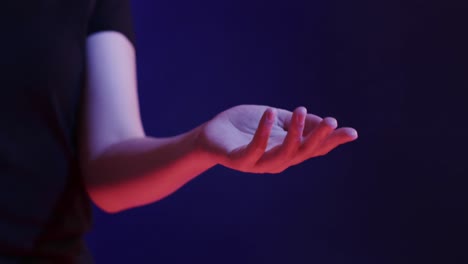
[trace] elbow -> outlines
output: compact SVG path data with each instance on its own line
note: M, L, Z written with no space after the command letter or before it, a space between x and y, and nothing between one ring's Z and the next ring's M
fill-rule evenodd
M122 202L122 195L118 195L114 189L110 186L104 182L100 181L101 177L98 176L105 174L101 170L99 163L95 162L89 163L82 164L82 168L84 187L89 198L94 205L102 211L109 214L115 214L123 211L127 209Z
M113 182L106 179L111 178L117 178L109 175L114 175L113 172L103 170L100 166L89 166L83 168L84 186L89 198L96 207L108 214L114 214L139 206L138 201L138 195L139 191L124 183L117 181Z
M107 191L96 187L86 186L86 189L88 196L94 205L104 212L108 214L116 214L126 210L127 208L119 201L119 197L114 196Z

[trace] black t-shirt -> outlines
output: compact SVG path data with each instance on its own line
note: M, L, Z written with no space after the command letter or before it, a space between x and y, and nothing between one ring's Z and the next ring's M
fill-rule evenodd
M3 1L0 10L0 31L2 35L0 43L0 182L0 263L3 258L19 259L20 257L53 259L75 263L84 263L88 259L82 237L91 225L90 202L83 187L78 160L77 130L85 70L85 45L87 36L100 31L111 30L121 32L133 43L134 39L131 21L130 4L128 0L37 0L33 1Z

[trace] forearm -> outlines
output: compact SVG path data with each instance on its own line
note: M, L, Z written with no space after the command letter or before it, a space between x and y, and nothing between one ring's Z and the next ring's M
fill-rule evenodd
M126 140L110 146L97 158L83 166L86 187L91 198L99 207L108 212L115 212L151 203L164 198L178 189L193 178L215 165L214 159L201 149L196 141L200 127L178 136L167 138L161 138L145 137Z

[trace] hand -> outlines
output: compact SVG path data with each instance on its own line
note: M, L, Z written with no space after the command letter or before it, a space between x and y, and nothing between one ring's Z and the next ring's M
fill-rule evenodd
M313 114L307 114L305 107L297 107L294 112L260 105L240 105L222 112L203 125L199 138L203 149L215 157L219 164L240 171L254 173L279 173L292 166L311 158L324 155L340 145L357 139L357 132L352 128L337 128L337 122L334 118L328 117L323 119Z

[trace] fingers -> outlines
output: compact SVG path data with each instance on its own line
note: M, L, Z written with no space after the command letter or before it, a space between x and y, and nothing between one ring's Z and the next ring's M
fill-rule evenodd
M306 135L311 131L316 128L318 124L322 121L322 118L316 115L309 113L307 113L306 108L301 106L301 107L296 108L294 112L290 112L285 110L279 109L278 110L278 115L277 117L278 123L283 129L288 130L291 125L291 121L295 119L291 116L299 109L305 109L300 111L305 111L306 115L304 124L303 135Z
M336 148L340 145L356 140L358 138L358 134L356 130L352 128L345 127L336 130L331 133L320 145L320 146L317 151L317 155L319 155L319 156L328 154L331 151Z
M288 121L288 127L285 129L288 131L284 139L282 144L270 150L263 155L258 161L256 165L259 167L282 167L286 163L290 161L295 155L302 142L302 138L303 132L307 111L305 107L299 107L295 109L292 115Z
M336 119L331 117L322 118L307 113L306 107L298 107L293 112L289 112L289 117L281 116L277 109L269 108L263 113L252 139L249 144L243 146L232 152L231 158L235 165L236 169L247 172L268 173L278 173L283 171L287 168L302 162L313 157L325 155L340 145L357 139L357 132L352 128L341 128L337 129L337 123ZM271 132L274 125L283 128L287 133L275 131L270 144L279 144L266 151L269 141Z
M294 155L297 150L300 146L302 142L302 137L305 124L306 114L307 116L307 111L305 107L297 107L292 116L291 121L288 128L288 132L282 145L282 151L286 159Z
M300 147L300 151L308 154L312 153L317 150L317 149L321 144L334 130L337 126L337 120L331 117L326 117L321 121L315 129L311 131L304 141L303 145Z
M306 116L304 129L303 134L303 135L307 135L317 127L323 119L323 118L320 117L312 114L307 114Z
M254 164L261 158L265 151L267 147L269 138L275 119L276 115L274 109L268 108L264 113L260 121L257 129L251 142L247 146L243 155L245 158L247 163Z

